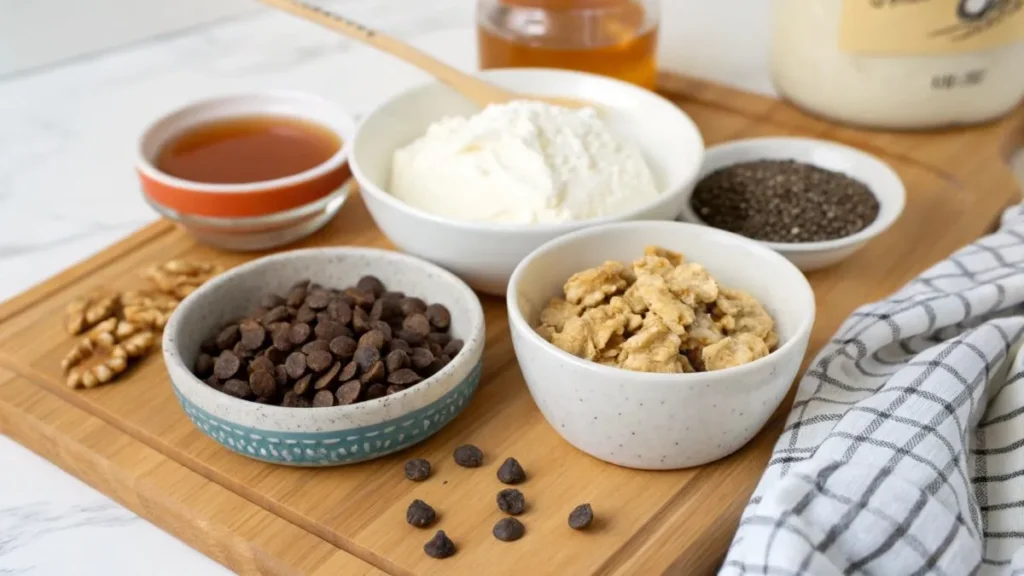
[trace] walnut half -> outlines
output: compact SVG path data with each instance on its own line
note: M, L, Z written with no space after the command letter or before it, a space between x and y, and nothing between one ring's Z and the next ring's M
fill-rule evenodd
M145 331L133 335L121 342L111 345L94 343L88 338L82 339L62 363L67 373L66 385L71 388L91 388L111 381L127 369L130 360L144 356L156 344L156 336L153 332Z

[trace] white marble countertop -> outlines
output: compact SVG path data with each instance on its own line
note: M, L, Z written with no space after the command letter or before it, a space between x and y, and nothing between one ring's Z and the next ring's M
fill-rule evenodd
M358 117L383 97L425 78L420 72L298 20L235 0L200 0L207 7L194 13L168 10L168 5L184 0L152 0L155 12L169 15L154 24L143 10L128 11L132 26L105 24L114 11L136 0L95 2L95 10L75 12L74 34L44 29L59 45L48 41L45 55L34 51L42 42L23 31L45 26L46 9L15 9L18 0L0 0L1 30L22 31L22 36L0 32L0 237L0 300L9 298L121 238L156 218L140 197L132 167L134 141L142 126L157 114L195 98L221 92L261 88L286 88L310 91L334 99ZM228 571L6 437L0 437L0 574L216 574ZM665 0L660 58L662 67L761 92L772 92L766 65L767 3L763 0ZM346 16L402 37L461 68L475 67L471 0L332 0L324 2ZM37 4L59 8L72 0L40 0Z

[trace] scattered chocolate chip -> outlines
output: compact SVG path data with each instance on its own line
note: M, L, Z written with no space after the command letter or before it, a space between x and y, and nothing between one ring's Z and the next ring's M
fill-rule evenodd
M443 353L449 357L454 358L460 352L464 345L463 341L459 339L453 339L444 346Z
M249 380L249 385L252 391L257 395L263 397L271 397L276 393L277 389L276 379L272 373L265 370L257 370L250 375Z
M285 364L288 376L293 379L298 379L304 375L307 367L306 356L301 352L292 352L287 358Z
M494 525L492 532L493 536L501 541L510 542L518 540L524 536L525 532L525 527L518 519L512 518L503 518Z
M334 362L330 369L325 373L319 377L317 379L314 384L314 390L323 390L337 384L336 378L341 370L342 366L340 362Z
M240 336L239 331L239 326L235 324L227 326L220 331L216 337L216 344L219 350L230 350L238 341Z
M315 394L312 403L313 407L330 407L334 405L335 396L330 390L321 390Z
M434 522L436 518L436 514L433 508L421 500L417 499L411 503L407 509L406 516L407 523L416 527L424 527L428 526Z
M497 478L503 483L513 485L523 483L526 479L526 475L524 470L520 464L515 458L509 457L503 463L500 467L497 473Z
M252 391L249 385L249 383L243 380L234 378L226 381L223 387L223 392L232 396L239 398L246 398L252 395Z
M305 354L310 354L317 351L330 352L329 341L320 339L306 343L300 350Z
M476 446L467 444L457 447L453 454L455 462L462 467L471 468L475 468L481 466L483 462L483 452Z
M450 557L456 553L456 548L454 543L442 530L438 530L433 538L424 545L424 550L427 555L436 559L442 559Z
M591 506L588 502L580 505L573 509L568 518L568 523L571 528L575 530L582 530L588 527L593 522L593 511Z
M424 481L430 476L431 470L430 462L424 459L412 459L405 462L404 469L405 477L412 481Z
M240 368L241 362L238 356L229 350L224 350L216 359L214 365L213 372L216 377L221 380L227 380L236 374Z
M497 494L497 502L498 508L503 512L515 516L523 513L525 509L525 497L518 489L504 489Z
M194 371L197 376L201 378L205 378L209 376L213 373L215 361L213 357L206 353L200 353L195 362Z
M395 371L387 375L387 381L389 384L407 387L415 384L421 381L422 379L417 373L412 370L407 368L403 368Z
M376 383L369 386L366 393L366 399L371 400L378 399L386 395L386 387L382 384Z
M430 325L439 330L444 331L448 329L450 324L450 314L447 308L440 304L432 304L427 307L425 313L426 317L429 321Z
M350 380L341 385L336 393L336 397L339 405L348 405L356 402L362 390L362 384L357 380Z

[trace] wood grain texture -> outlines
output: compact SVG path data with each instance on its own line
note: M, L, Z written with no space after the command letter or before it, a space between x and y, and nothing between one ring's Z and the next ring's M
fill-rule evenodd
M224 450L193 428L176 403L159 357L148 358L117 384L82 392L63 388L58 363L71 341L61 329L61 309L74 295L99 285L122 289L142 286L137 270L175 256L211 260L231 266L256 256L221 253L197 244L170 224L158 223L80 266L0 306L0 365L22 376L0 387L0 420L23 442L117 498L144 509L157 500L169 511L151 515L153 520L204 551L246 549L217 558L270 572L349 573L344 562L361 561L392 574L611 574L710 573L720 561L745 503L763 470L789 401L757 438L733 456L701 468L671 472L637 472L602 463L571 448L548 426L530 398L515 361L502 299L484 297L487 333L481 388L465 412L430 440L393 457L343 468L316 470L284 468L251 461ZM878 154L897 170L909 188L906 212L892 229L842 265L810 275L819 307L809 358L855 307L890 293L929 265L989 230L1004 207L1020 199L1005 159L1011 137L1017 138L1024 111L996 124L949 133L878 133L839 127L806 116L784 104L697 81L665 77L662 84L699 125L708 144L752 136L795 135L839 140ZM501 488L494 471L506 455L520 459L531 478L522 488L529 502L526 538L512 545L495 541L489 530L501 516L493 499ZM390 247L373 225L358 196L353 196L330 226L301 245L364 245ZM431 534L403 523L406 505L418 497L439 510L439 524L457 543L460 553L444 562L426 558L421 547ZM227 517L238 507L295 529L279 539L261 539L261 532L240 530ZM206 507L189 506L188 497L149 471L161 467L176 471L209 497ZM565 520L573 505L591 501L601 521L590 534L569 531ZM454 447L467 441L479 445L487 455L485 467L475 470L459 469L450 459ZM436 474L419 485L403 480L401 462L412 456L431 459ZM336 552L303 564L276 546L294 540L319 551L316 541ZM144 467L103 450L125 443L152 461ZM64 414L72 414L96 428L83 436ZM220 518L220 530L204 530L212 518Z

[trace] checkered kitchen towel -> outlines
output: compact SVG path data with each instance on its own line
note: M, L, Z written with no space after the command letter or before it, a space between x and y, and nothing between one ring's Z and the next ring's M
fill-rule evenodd
M1006 211L1000 231L954 253L889 298L857 309L815 360L800 383L793 408L767 470L746 510L720 573L724 574L812 575L853 574L894 575L933 574L955 576L971 574L1024 575L1024 362L1016 358L1024 330L1024 206Z

